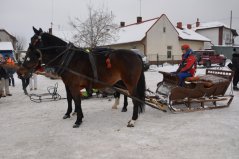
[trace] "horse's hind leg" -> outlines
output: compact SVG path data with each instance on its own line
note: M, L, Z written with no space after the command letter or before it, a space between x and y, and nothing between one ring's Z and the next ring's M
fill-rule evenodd
M124 97L124 103L123 107L121 111L123 112L127 112L128 100L127 96L125 94Z
M73 99L71 94L68 88L68 87L65 86L66 91L67 99L68 106L67 111L63 117L63 119L71 118L70 117L70 115L72 111L72 99Z
M140 76L139 80L136 87L135 86L133 90L132 88L130 92L130 89L128 89L130 93L134 98L135 96L135 99L133 99L133 115L131 120L129 121L127 126L130 127L134 127L135 122L138 118L138 114L141 113L143 113L145 109L145 102L144 104L145 98L145 89L146 91L145 78L143 72L142 72ZM128 88L130 88L129 86Z
M138 110L140 110L138 108L139 102L135 100L131 100L133 101L133 106L134 104L133 109L133 114L132 118L128 123L127 127L134 127L135 123L138 118L138 112L139 114Z
M77 118L75 124L74 123L73 128L78 128L82 122L83 116L84 118L81 106L81 97L79 96L75 98L74 97L74 101L76 106L75 108L77 113Z

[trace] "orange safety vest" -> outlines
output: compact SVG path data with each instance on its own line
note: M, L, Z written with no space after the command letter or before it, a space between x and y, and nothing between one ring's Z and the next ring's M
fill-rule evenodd
M15 64L13 60L10 58L8 58L6 62L7 64L14 65Z

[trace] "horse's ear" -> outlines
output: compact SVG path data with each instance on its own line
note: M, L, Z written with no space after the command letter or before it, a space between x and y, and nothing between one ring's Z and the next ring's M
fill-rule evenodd
M39 33L42 33L43 32L42 28L39 28Z
M33 26L33 30L35 34L38 34L38 30Z

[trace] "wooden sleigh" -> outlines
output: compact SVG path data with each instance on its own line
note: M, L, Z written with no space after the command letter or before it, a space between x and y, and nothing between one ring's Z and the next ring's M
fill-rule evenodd
M232 80L234 72L232 71L219 70L207 69L205 75L192 78L186 79L184 87L178 87L179 78L174 74L166 72L158 72L163 74L163 81L157 84L157 88L155 93L149 90L147 96L146 101L154 105L155 108L164 109L168 108L174 112L188 112L209 109L214 109L228 107L231 103L233 99L233 95L225 95L226 92Z

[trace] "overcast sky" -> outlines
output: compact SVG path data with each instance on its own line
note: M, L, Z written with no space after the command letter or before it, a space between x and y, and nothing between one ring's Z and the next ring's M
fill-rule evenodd
M28 43L33 34L32 25L38 28L40 27L45 31L47 31L52 21L54 25L53 29L58 29L69 30L69 18L77 17L83 20L87 18L87 12L88 14L87 5L92 3L95 9L103 6L113 13L115 16L115 22L119 23L124 20L127 24L136 22L136 17L140 15L140 9L143 20L149 19L161 16L161 14L166 14L171 22L175 25L179 21L183 22L183 24L191 23L195 23L197 18L202 22L221 21L230 27L230 11L233 14L232 23L233 28L239 32L239 0L5 0L0 0L0 29L4 29L16 36L26 37L25 38ZM140 1L141 1L141 8L140 5Z

